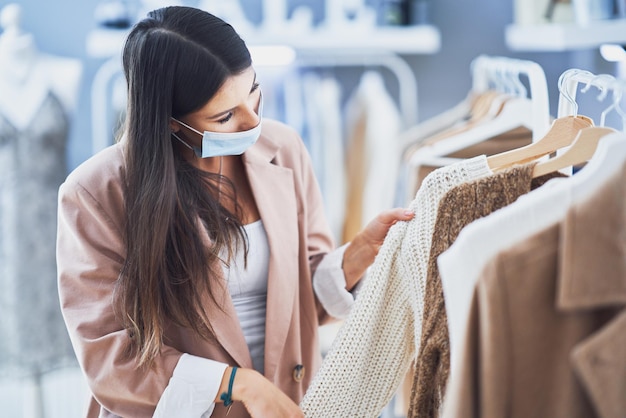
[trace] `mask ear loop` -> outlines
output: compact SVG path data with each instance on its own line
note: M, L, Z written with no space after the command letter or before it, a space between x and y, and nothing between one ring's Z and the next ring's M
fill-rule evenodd
M180 142L187 147L192 150L193 150L193 148L179 137L176 133L172 131L171 134L172 135Z
M199 155L197 150L190 145L179 137L176 133L172 131L171 134L172 135L180 142L188 148L192 150L197 158L199 158L202 156L200 155Z
M221 202L222 179L223 157L221 156L219 157L218 180L218 203ZM193 151L195 156L200 159L200 157L195 149L180 138L175 132L170 132L174 137L184 145ZM225 221L229 221L229 217L225 217Z
M221 198L222 178L222 166L223 156L220 156L219 159L219 167L218 172L219 176L218 181L218 203L221 202ZM228 216L225 220L227 221L229 220Z

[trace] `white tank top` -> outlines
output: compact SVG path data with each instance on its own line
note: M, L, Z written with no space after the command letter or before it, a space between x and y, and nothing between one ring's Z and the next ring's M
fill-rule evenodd
M254 368L262 374L264 373L264 355L267 289L270 252L266 232L261 220L243 226L248 236L248 251L247 268L244 268L244 259L243 248L238 249L230 267L224 266L224 276L227 281L230 294L247 344L252 358Z

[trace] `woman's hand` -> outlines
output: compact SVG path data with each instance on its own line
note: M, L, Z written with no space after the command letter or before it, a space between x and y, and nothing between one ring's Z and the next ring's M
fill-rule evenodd
M396 208L382 212L373 220L358 234L354 238L345 250L343 262L343 268L346 281L346 287L349 291L356 285L367 269L373 262L391 226L400 221L406 221L410 220L414 217L414 213L403 208Z
M233 401L241 401L252 418L303 418L304 416L298 405L272 383L259 373L252 369L245 369L239 368L236 373L233 384L232 397ZM227 390L232 368L230 367L225 371L220 390L215 401L219 402L219 395Z

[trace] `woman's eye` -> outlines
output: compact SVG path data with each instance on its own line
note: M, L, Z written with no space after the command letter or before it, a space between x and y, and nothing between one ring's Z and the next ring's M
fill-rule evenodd
M223 124L227 122L232 118L233 114L233 112L229 112L224 118L218 120L218 123Z
M261 85L257 82L255 82L252 87L250 91L250 93L252 93L256 91L260 86Z

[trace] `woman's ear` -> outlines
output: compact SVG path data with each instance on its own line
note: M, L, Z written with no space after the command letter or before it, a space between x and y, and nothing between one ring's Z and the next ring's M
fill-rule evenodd
M176 121L172 118L170 118L170 127L171 131L175 133L179 131L181 129L181 125Z

